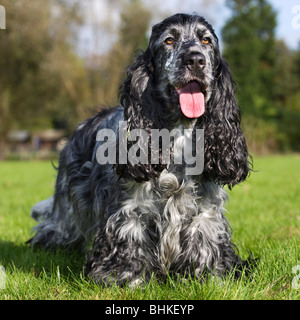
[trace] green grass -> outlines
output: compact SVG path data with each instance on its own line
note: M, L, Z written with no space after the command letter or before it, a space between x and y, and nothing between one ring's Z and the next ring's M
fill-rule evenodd
M82 275L83 256L74 251L67 254L60 250L50 252L42 249L33 250L23 243L30 238L30 230L36 224L30 217L30 211L33 204L50 196L53 191L56 173L49 162L0 162L0 265L4 266L6 271L6 289L0 289L0 299L166 299L296 299L300 299L300 290L292 287L292 280L297 275L292 273L293 266L300 265L300 157L296 155L282 156L256 157L254 163L256 172L246 182L229 192L230 198L227 217L233 229L233 240L238 247L243 258L247 258L250 249L255 256L260 258L258 265L251 278L243 277L237 281L227 278L221 281L213 277L203 284L193 280L188 281L168 280L166 284L160 285L154 280L143 288L103 288L88 281Z

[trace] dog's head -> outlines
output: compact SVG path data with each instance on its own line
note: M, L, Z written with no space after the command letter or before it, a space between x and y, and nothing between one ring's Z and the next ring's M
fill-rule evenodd
M149 131L153 128L165 128L172 129L180 123L189 123L193 119L194 128L204 128L205 143L203 176L220 184L226 184L230 187L244 180L249 172L249 165L247 147L240 126L240 112L235 97L235 86L228 66L220 54L218 40L211 25L203 18L195 14L176 14L155 25L152 30L148 48L127 68L127 77L121 87L120 95L121 103L125 107L124 114L132 129L137 128L142 128ZM122 173L138 181L147 180L158 175L165 166L159 165L149 165L134 165L131 170L127 167Z
M189 118L199 118L205 111L205 105L209 100L212 93L215 74L214 69L217 63L216 58L219 54L218 40L211 26L201 17L194 15L177 14L166 19L153 27L148 49L153 57L155 76L165 94L173 98L173 106L180 105L182 113Z

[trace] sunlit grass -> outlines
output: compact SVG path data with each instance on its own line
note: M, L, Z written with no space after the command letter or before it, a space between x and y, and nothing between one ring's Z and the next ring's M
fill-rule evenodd
M165 284L160 284L154 279L143 288L118 287L104 288L87 280L83 274L84 255L75 252L34 250L25 245L25 241L29 239L31 230L35 223L30 217L31 207L37 202L50 196L53 192L56 172L49 162L0 162L0 186L1 190L0 215L0 265L4 266L6 271L6 289L0 289L0 299L132 299L162 299L166 300L181 299L300 299L300 291L292 287L292 281L295 276L292 272L293 267L300 264L300 184L299 155L285 156L255 157L254 168L256 170L246 182L230 191L227 217L233 229L233 240L238 247L243 258L247 258L250 251L259 259L259 263L251 277L242 276L237 282L229 277L221 280L211 277L204 284L192 279L185 281L169 278Z

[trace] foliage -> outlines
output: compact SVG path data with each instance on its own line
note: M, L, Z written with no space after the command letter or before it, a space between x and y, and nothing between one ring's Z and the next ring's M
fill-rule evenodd
M146 36L150 21L151 15L149 11L143 6L140 0L133 0L131 1L123 1L120 18L120 25L118 31L117 38L110 51L100 59L98 64L87 64L93 66L88 69L92 90L94 94L95 100L102 104L110 106L119 104L118 97L119 86L124 76L124 71L126 67L137 53L140 48L146 49L148 40Z
M276 13L266 0L227 0L227 4L232 11L232 15L226 23L223 29L224 55L232 69L238 88L238 98L242 111L245 130L248 143L252 151L263 153L274 151L300 150L300 133L298 129L300 124L300 102L299 98L300 90L299 53L296 54L287 48L283 40L275 41Z
M143 288L118 287L104 288L96 285L84 277L82 270L84 255L74 251L65 252L64 250L46 251L42 249L32 250L24 242L30 238L30 230L36 223L30 216L30 209L37 202L50 196L53 191L55 180L53 176L54 170L49 162L3 162L0 167L2 200L0 206L0 265L4 265L6 272L6 289L0 291L0 299L119 299L123 300L140 299L194 299L198 300L231 299L287 299L300 300L300 291L292 287L292 281L295 276L292 272L293 267L300 264L299 249L299 232L300 228L299 211L300 202L299 198L300 186L294 182L300 180L299 164L300 156L271 156L254 159L254 167L257 172L253 173L246 182L230 191L227 217L233 229L233 238L243 258L247 257L250 249L260 260L251 278L244 276L237 282L228 277L221 282L213 276L203 283L192 279L188 281L175 280L171 278L164 284L158 284L154 279Z
M51 128L66 130L69 135L76 124L95 112L95 106L107 107L119 104L118 97L118 88L124 76L124 69L132 60L140 48L145 49L147 45L149 26L152 14L142 0L106 1L110 11L119 12L119 19L104 19L100 27L96 24L94 35L98 42L110 42L106 53L95 51L81 57L78 52L79 30L87 24L85 13L87 3L79 0L33 0L25 2L21 0L4 0L0 3L6 8L6 30L0 30L0 44L1 48L0 63L1 78L0 85L0 159L3 155L4 145L9 129L23 129L32 131ZM275 39L276 13L267 0L226 0L227 4L232 11L232 15L225 24L223 30L224 54L230 65L237 83L238 97L242 112L242 121L251 152L267 153L271 151L300 151L300 48L296 51L287 48L283 39L279 41Z
M278 41L276 47L276 55L278 62L276 67L275 88L274 87L275 95L275 103L277 110L278 131L280 134L280 149L284 151L291 150L300 150L300 132L299 128L300 122L300 45L298 51L293 51L288 49L283 41Z
M130 63L133 56L140 47L145 48L147 41L146 33L150 22L151 15L139 0L122 1L121 16L117 39L108 53L102 57L96 51L97 59L88 56L80 57L76 51L78 40L78 32L83 22L84 3L77 0L73 1L49 0L32 0L25 4L23 0L4 0L1 4L6 8L7 16L7 29L0 32L0 44L1 48L0 63L1 76L0 89L0 116L1 120L0 133L0 154L8 132L12 129L23 129L32 130L53 128L58 129L64 129L70 134L77 123L83 120L91 114L91 109L96 105L102 105L109 106L118 104L118 88L123 76L123 68Z
M89 100L86 73L82 62L75 53L72 43L74 36L73 28L80 22L75 5L66 5L62 2L51 0L40 1L34 0L25 3L21 0L3 1L7 14L7 29L0 33L0 42L1 50L0 61L1 79L0 88L1 92L0 105L0 114L2 122L0 138L4 136L8 129L18 128L29 129L48 127L69 128L74 113L83 115L80 108Z
M224 44L224 55L232 69L237 80L239 87L243 90L239 90L239 100L243 108L243 113L256 113L265 114L273 111L267 110L272 108L272 93L276 52L275 51L275 45L274 32L276 24L276 17L271 6L264 0L250 0L246 1L234 0L226 1L233 11L232 17L227 22L223 29L222 33Z

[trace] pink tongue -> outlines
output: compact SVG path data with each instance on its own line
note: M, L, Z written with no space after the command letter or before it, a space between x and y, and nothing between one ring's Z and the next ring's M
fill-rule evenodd
M192 82L177 91L179 95L179 98L181 109L184 115L189 118L198 118L204 113L205 109L204 96L202 92L201 93L200 85L196 82Z

